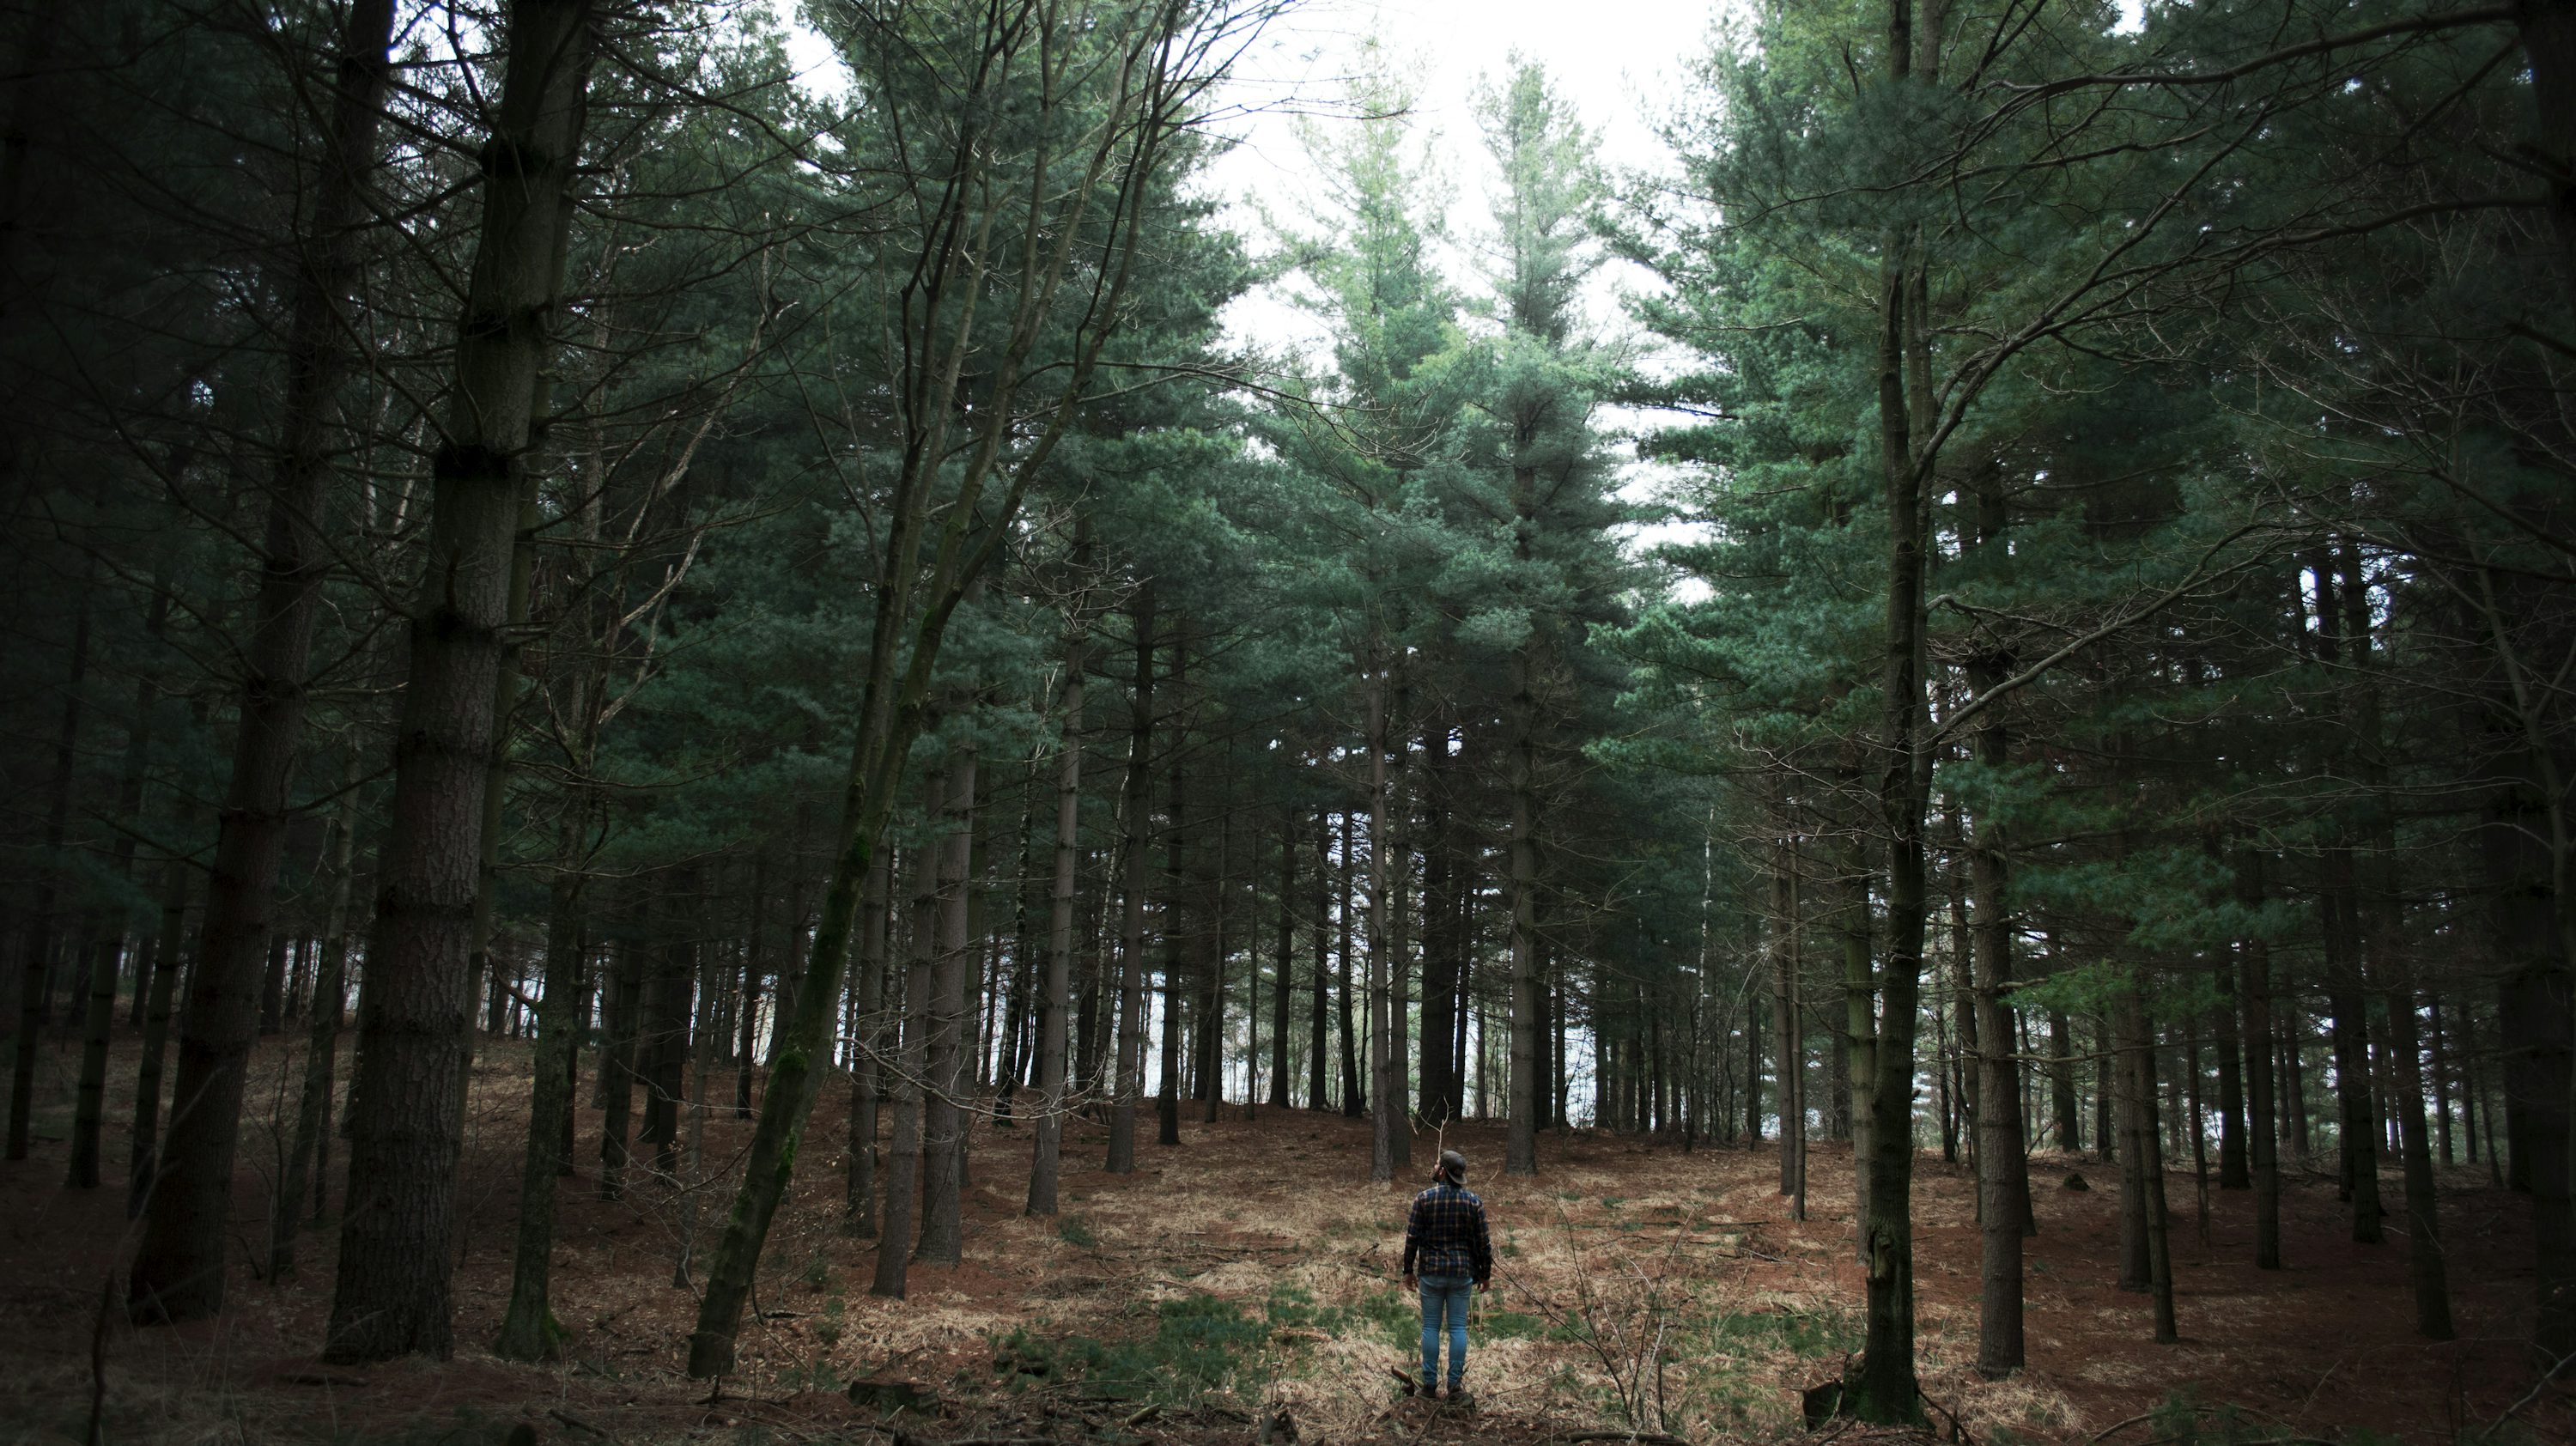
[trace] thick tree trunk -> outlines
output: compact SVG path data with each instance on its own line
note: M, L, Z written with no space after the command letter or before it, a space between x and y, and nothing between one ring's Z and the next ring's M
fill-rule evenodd
M1923 468L1929 457L1918 456L1906 371L1922 319L1916 279L1920 238L1890 230L1884 237L1877 397L1889 543L1882 678L1885 703L1877 800L1889 840L1886 962L1879 975L1880 1010L1869 1065L1866 1212L1858 1233L1866 1278L1865 1339L1855 1378L1846 1379L1846 1411L1874 1423L1911 1423L1923 1419L1916 1371L1911 1200L1913 1156L1912 1121L1918 1000L1928 915L1925 842L1931 764L1922 739L1925 706L1921 643L1924 611ZM1912 0L1889 0L1889 79L1907 82L1914 44Z
M128 1300L139 1314L167 1319L198 1318L221 1310L233 1166L247 1055L255 1032L259 953L271 930L269 914L283 844L293 763L300 747L311 636L331 549L322 539L329 478L328 431L337 392L352 363L352 331L339 313L352 293L361 262L358 238L389 74L393 0L359 0L345 15L322 172L290 306L287 382L254 627L226 804L221 816L206 914L187 993L168 1140L162 1145L144 1233L128 1276Z
M889 849L872 861L861 906L854 992L856 996L844 1200L844 1232L857 1239L877 1237L876 1189L879 1165L877 1138L888 1042L886 1029L888 942L892 881L896 875Z
M1773 935L1771 989L1780 1152L1780 1193L1792 1200L1792 1220L1806 1219L1807 1138L1804 1091L1804 1050L1801 1034L1801 894L1795 839L1787 838L1776 846L1773 873ZM1754 1144L1760 1141L1759 1040L1747 1029L1747 1131ZM1794 831L1794 820L1782 817L1783 831Z
M1990 1378L2004 1377L2024 1365L2023 1238L2032 1214L2025 1149L2020 1064L2015 1057L2011 1008L2005 997L2013 982L2012 919L2006 904L2008 864L2002 827L1990 814L1978 817L1970 860L1977 912L1973 927L1975 1013L1978 1041L1976 1112L1978 1182L1982 1245L1978 1371ZM2009 762L2009 743L2001 710L1990 706L1977 721L1975 748L1980 764L1999 771ZM2011 673L2011 659L1987 656L1969 667L1970 684L1981 696ZM2000 519L1982 530L1990 541L2001 534ZM2001 504L1980 498L1980 513Z
M915 1261L954 1266L962 1257L962 1205L966 1133L971 1117L971 1075L967 1031L979 940L973 930L978 754L969 734L951 746L945 768L944 836L939 840L939 904L927 1042L926 1098L923 1113L923 1206ZM972 728L972 712L960 707L960 728Z
M485 162L484 215L458 339L453 412L433 468L432 528L413 630L396 757L394 794L368 965L351 1136L349 1190L326 1358L347 1364L418 1352L444 1357L451 1349L454 1182L463 998L490 761L496 744L492 699L499 684L513 560L549 352L548 329L559 293L584 114L592 22L588 0L515 0L508 9L508 60Z
M2140 1063L2142 1055L2152 1062L2147 1046L2133 1030L2124 993L2106 1017L2109 1028L2104 1061L2114 1099L2121 1181L2119 1228L2120 1259L2119 1290L2144 1294L2152 1288L2153 1268L2149 1238L2149 1157L2144 1147L2153 1142L2142 1138L2153 1130L2150 1102L2143 1091Z

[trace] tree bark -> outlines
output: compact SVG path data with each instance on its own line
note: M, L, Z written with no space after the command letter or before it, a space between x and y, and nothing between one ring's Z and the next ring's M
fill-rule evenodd
M308 1040L298 1112L271 1222L269 1278L278 1280L293 1271L307 1174L321 1175L315 1167L328 1129L337 1040L344 1005L347 953L346 931L353 884L355 808L357 789L363 777L360 761L353 751L342 785L342 799L333 822L332 894L325 925L326 936L307 1008Z
M906 953L900 1045L895 1080L892 1134L886 1172L886 1194L871 1293L898 1299L905 1297L910 1248L918 1219L924 1128L923 1120L934 963L937 944L942 849L931 832L946 799L945 780L935 772L924 780L922 791L923 842L916 851Z
M1804 1091L1804 1048L1801 1036L1801 906L1795 819L1784 810L1779 820L1786 835L1776 847L1773 872L1774 926L1771 992L1780 1152L1780 1193L1792 1200L1792 1220L1806 1219L1807 1140ZM1747 1124L1749 1138L1759 1143L1758 1041L1748 1029Z
M1358 1067L1359 1037L1355 1015L1355 895L1357 873L1353 815L1346 809L1341 813L1340 844L1337 989L1342 1112L1347 1118L1358 1118L1365 1110L1368 1096Z
M1972 929L1978 1050L1975 1126L1982 1251L1978 1371L1995 1379L2019 1369L2025 1362L2023 1238L2032 1214L2025 1149L2020 1065L2014 1055L2013 1020L2005 995L2013 982L2012 923L2006 900L2009 867L2004 830L1990 808L1978 816L1970 861L1977 913ZM1976 722L1976 757L1987 769L2000 771L2010 760L2004 710L1989 706ZM1970 686L1981 696L2012 673L2010 657L1988 655L1969 665ZM1991 525L1979 529L1988 543L2001 536L2000 500L1989 490L1978 499L1981 518L1992 510Z
M1374 1184L1392 1181L1394 1174L1394 1138L1402 1091L1393 1087L1395 1047L1388 917L1391 877L1389 830L1391 812L1388 702L1384 667L1373 639L1363 665L1370 789L1367 948L1368 953L1369 1045L1372 1139L1370 1179Z
M141 1217L156 1180L158 1127L172 1003L181 976L188 898L195 869L183 856L173 854L164 865L160 922L138 1066L129 1159L129 1184L126 1211L129 1220ZM183 836L194 822L195 810L183 801L173 831Z
M971 709L961 706L954 713L962 736L951 745L945 767L944 835L938 843L940 894L930 991L922 1149L923 1193L921 1228L914 1254L915 1261L954 1266L961 1260L965 1136L971 1117L971 1076L966 1022L971 1018L970 987L976 975L978 939L971 926L976 879L975 859L978 753L969 731L975 722Z
M44 836L44 861L25 925L21 968L18 1031L14 1046L6 1160L14 1162L28 1158L36 1061L50 1009L57 917L65 871L60 862L65 854L91 634L89 586L92 569L85 568L77 593L76 614L50 782ZM213 1266L220 1276L220 1255Z
M1290 1106L1289 1067L1289 1014L1292 1004L1295 904L1298 876L1298 845L1295 813L1283 813L1280 837L1281 863L1278 903L1278 943L1273 984L1273 998L1269 1102L1275 1108L1284 1110Z
M631 1161L632 1103L643 1030L644 948L631 935L615 941L616 964L607 1007L607 1035L599 1064L603 1114L599 1197L604 1200L621 1199L626 1168Z
M432 520L398 734L392 809L369 956L351 1134L349 1191L325 1358L349 1364L417 1352L443 1357L451 1350L455 1159L465 975L479 868L484 798L499 719L493 716L510 601L512 563L528 481L577 175L592 34L588 0L513 0L508 12L509 55L485 160L484 215L459 333L453 410L433 467Z
M2454 1337L2438 1213L2438 1197L2425 1118L2414 990L2402 985L2391 989L2388 996L2390 1015L2389 1042L2396 1074L2395 1111L2400 1129L2409 1242L2410 1281L2414 1295L2418 1333L2429 1340L2448 1340Z
M1088 663L1087 636L1077 610L1065 649L1065 678L1060 701L1061 731L1057 764L1055 832L1048 947L1038 1055L1040 1098L1025 1214L1046 1217L1058 1213L1062 1134L1068 1072L1067 1039L1074 946L1077 871L1080 855L1080 794L1085 673ZM1086 519L1076 547L1076 566L1088 563L1088 524Z
M2141 1185L2142 1217L2148 1280L2154 1311L2154 1338L2159 1345L2178 1342L2169 1238L2169 1215L2157 1115L2158 1087L2153 1034L2146 1020L2143 1001L2133 984L2121 1001L2130 1059L2133 1132L2128 1152Z
M1869 1068L1867 1215L1859 1233L1867 1286L1865 1340L1856 1380L1847 1379L1845 1401L1849 1413L1875 1423L1911 1423L1922 1419L1915 1350L1911 1192L1913 1159L1912 1114L1918 1000L1928 913L1924 835L1931 767L1922 742L1925 701L1921 643L1924 611L1923 460L1916 455L1906 378L1906 355L1921 318L1908 322L1920 238L1891 231L1884 237L1878 395L1889 546L1883 666L1885 708L1878 799L1889 842L1886 963L1879 972L1880 1013ZM1889 49L1893 81L1907 80L1913 43L1911 0L1890 0Z
M844 1231L855 1238L869 1239L877 1237L876 1191L879 1168L877 1138L885 1072L882 1061L889 1048L885 1025L887 1010L889 913L894 872L889 850L873 859L862 901L859 928L853 1058L850 1062L852 1089L845 1178Z
M1539 810L1536 774L1535 704L1531 644L1526 642L1512 654L1510 683L1512 691L1506 718L1506 765L1510 799L1506 863L1512 1003L1509 1077L1510 1099L1505 1171L1508 1176L1536 1174L1536 1132L1545 1113L1544 1072L1540 1066L1540 1032L1543 1027L1536 921ZM1525 468L1515 470L1516 550L1525 559L1530 552L1535 475Z
M556 1358L565 1333L549 1308L556 1184L570 1155L560 1123L573 1098L573 1071L582 1023L576 1012L585 944L581 906L583 877L568 865L582 855L587 809L569 801L558 831L558 867L550 884L547 940L538 1011L531 1117L523 1156L511 1292L493 1353L507 1360L536 1361Z
M1135 656L1129 748L1125 779L1123 860L1125 871L1121 942L1121 972L1116 1071L1107 1164L1110 1174L1134 1172L1138 1102L1142 1092L1145 971L1145 889L1150 841L1151 767L1150 745L1154 722L1154 613L1151 583L1141 586L1132 607Z
M175 1320L213 1315L223 1307L227 1224L247 1055L255 1034L258 972L284 839L293 764L300 748L311 638L331 549L322 538L329 480L328 431L336 394L355 360L353 332L342 315L360 270L359 232L389 75L393 0L359 0L344 18L323 166L290 303L287 388L262 556L262 572L226 802L220 820L206 913L187 990L168 1137L160 1148L145 1227L128 1279L128 1306L142 1316Z
M1186 848L1188 840L1186 769L1187 712L1187 636L1185 619L1176 619L1173 628L1173 660L1170 678L1177 713L1166 798L1167 816L1160 957L1162 965L1158 1095L1158 1145L1176 1148L1180 1143L1180 1098L1183 1087L1184 1046L1181 1026L1183 958L1189 935L1183 926L1186 885Z
M1319 809L1315 815L1316 869L1313 891L1313 953L1309 1023L1308 1080L1307 1108L1320 1111L1328 1107L1329 1009L1330 992L1329 961L1332 934L1331 891L1335 873L1331 854L1332 834L1329 811Z

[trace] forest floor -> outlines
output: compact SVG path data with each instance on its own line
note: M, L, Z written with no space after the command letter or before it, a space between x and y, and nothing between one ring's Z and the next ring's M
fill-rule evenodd
M868 1295L876 1247L841 1228L847 1091L829 1087L765 1258L737 1374L716 1397L681 1373L695 1295L672 1284L685 1195L667 1182L597 1199L597 1111L582 1114L580 1171L559 1196L554 1310L570 1336L561 1364L522 1367L488 1354L508 1290L528 1073L527 1045L489 1043L478 1059L460 1186L456 1358L348 1369L315 1359L330 1300L331 1221L303 1238L304 1269L279 1282L260 1278L288 1059L273 1041L256 1058L236 1199L238 1254L226 1314L178 1328L132 1329L104 1309L133 1238L116 1185L92 1193L63 1187L73 1050L47 1050L33 1158L0 1169L0 1441L82 1441L96 1399L107 1443L362 1442L496 1446L524 1423L541 1443L1254 1442L1265 1417L1285 1416L1302 1442L1561 1442L1638 1423L1696 1443L1801 1437L1801 1390L1835 1376L1857 1343L1863 1280L1853 1261L1848 1150L1814 1151L1809 1221L1789 1221L1774 1148L1698 1150L1587 1131L1542 1136L1538 1178L1502 1179L1500 1125L1451 1127L1496 1226L1497 1290L1477 1302L1467 1410L1402 1399L1392 1371L1410 1368L1419 1327L1396 1281L1406 1198L1418 1184L1369 1185L1366 1122L1300 1111L1186 1110L1180 1148L1157 1148L1149 1101L1134 1175L1104 1173L1105 1128L1085 1120L1068 1128L1061 1217L1023 1217L1028 1129L983 1122L973 1138L964 1266L912 1266L906 1301ZM1971 1177L1927 1154L1915 1185L1921 1364L1942 1436L2127 1446L2206 1446L2258 1437L2455 1443L2520 1408L2501 1440L2576 1441L2576 1390L2561 1386L2528 1401L2531 1249L2527 1202L2489 1184L2484 1166L2446 1172L2445 1224L2460 1340L2435 1345L2415 1338L2401 1220L2381 1246L2352 1245L2329 1180L2302 1174L2284 1193L2284 1271L2251 1269L2251 1197L2212 1190L2204 1241L2188 1171L2170 1179L2181 1345L2152 1345L2148 1299L2116 1290L2117 1170L2049 1157L2033 1162L2040 1235L2028 1245L2028 1370L2000 1383L1974 1375L1978 1256ZM710 1121L699 1238L710 1241L750 1128L720 1108ZM914 1382L938 1404L886 1421L845 1394L852 1380ZM110 1119L126 1119L132 1044L121 1042ZM121 1122L106 1141L112 1178L127 1154ZM1440 1144L1427 1132L1413 1146L1423 1168Z

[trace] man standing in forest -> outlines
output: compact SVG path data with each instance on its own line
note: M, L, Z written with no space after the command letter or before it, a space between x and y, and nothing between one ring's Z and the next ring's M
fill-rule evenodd
M1489 1293L1492 1264L1487 1218L1480 1198L1463 1187L1468 1162L1457 1150L1443 1150L1433 1184L1415 1197L1410 1208L1402 1267L1406 1287L1419 1290L1422 1315L1422 1370L1416 1392L1433 1397L1439 1376L1440 1342L1444 1326L1449 1340L1447 1399L1456 1406L1470 1400L1462 1385L1467 1348L1467 1323L1470 1287Z

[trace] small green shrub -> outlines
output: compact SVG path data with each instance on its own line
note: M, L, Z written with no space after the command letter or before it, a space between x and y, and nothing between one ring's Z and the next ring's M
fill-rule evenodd
M1092 1249L1098 1246L1097 1236L1079 1216L1066 1215L1060 1218L1057 1228L1058 1238L1066 1243L1082 1249Z
M1232 1303L1202 1293L1159 1303L1152 1335L1135 1340L1106 1342L1085 1336L1040 1335L1020 1328L996 1343L994 1371L1010 1376L1012 1389L1025 1388L1029 1378L1080 1383L1085 1390L1100 1396L1176 1404L1232 1387L1249 1393L1267 1384L1267 1374L1258 1358L1274 1322L1254 1319Z

